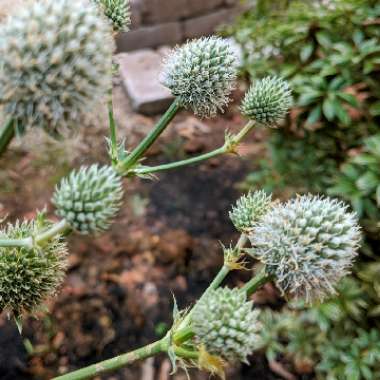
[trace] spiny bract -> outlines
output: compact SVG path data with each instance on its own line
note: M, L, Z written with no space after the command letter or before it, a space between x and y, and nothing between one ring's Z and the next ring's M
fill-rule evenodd
M253 351L257 342L259 325L257 321L259 311L252 309L253 305L252 301L247 301L246 294L238 289L219 288L212 291L203 299L197 304L192 315L192 325L197 338L210 354L220 356L229 361L241 361L246 362L247 358Z
M161 80L163 84L170 89L172 93L178 100L181 106L192 109L196 115L204 117L214 116L218 110L222 110L229 103L229 96L234 87L237 74L237 59L232 48L227 40L216 37L208 37L191 41L181 47L176 48L167 58L164 67Z
M111 21L114 31L127 31L131 21L130 4L130 0L94 0L101 8L107 18Z
M0 247L0 312L4 311L11 312L17 317L24 312L32 312L41 305L44 300L49 297L54 295L64 278L67 264L67 251L66 244L62 241L60 236L56 236L41 247L30 248L12 247ZM4 231L0 231L0 238L5 239L20 239L29 237L38 231L42 232L51 225L45 222L44 226L37 226L35 222L18 222L14 225L9 225Z
M243 115L261 124L269 126L275 126L280 120L284 118L292 103L291 92L288 83L280 78L276 77L268 77L257 81L251 87L247 93L242 103L241 109Z
M45 128L48 132L55 133L61 128L74 127L99 101L105 97L111 86L112 56L115 47L112 37L112 29L93 3L86 0L43 0L39 1L27 1L24 7L17 9L0 31L0 102L4 107L4 112L10 117L16 119L19 132L23 131L27 126L39 126Z
M286 295L299 299L303 299L310 303L315 300L322 300L326 297L335 293L334 287L342 277L348 274L357 252L361 236L355 214L348 212L347 207L341 202L333 199L309 195L304 195L280 205L275 206L262 218L250 237L253 248L251 254L265 264L268 272L274 276L278 287Z
M98 167L98 165L93 165L89 167L83 167L78 171L73 171L68 177L63 179L57 187L53 198L53 202L57 209L57 215L65 219L73 229L83 234L106 230L110 225L114 216L119 211L123 194L122 181L113 168L108 166Z
M266 192L261 190L262 191L258 191L250 192L246 195L240 197L229 213L230 218L237 230L241 232L247 232L251 231L254 226L266 212L268 212L272 202L272 198L271 195L267 195Z

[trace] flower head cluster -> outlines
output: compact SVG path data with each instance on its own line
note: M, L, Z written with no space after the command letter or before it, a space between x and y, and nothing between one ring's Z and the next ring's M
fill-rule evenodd
M246 195L241 196L236 203L232 208L229 214L231 220L238 231L243 232L249 232L265 213L269 211L272 201L271 195L267 195L266 192L261 190L262 191L258 191L250 192Z
M306 195L273 207L260 221L250 237L253 248L253 255L265 264L268 272L275 277L277 285L282 292L290 297L301 298L309 302L316 300L322 300L326 297L335 293L334 287L342 277L348 273L357 252L361 236L356 217L353 213L347 212L347 207L343 203L333 199L310 195Z
M17 10L0 29L0 102L4 107L5 113L17 120L20 132L27 126L40 126L51 132L56 132L61 127L73 127L80 121L81 117L92 109L107 93L111 85L113 43L112 30L95 5L88 0L41 0L43 1L28 2Z
M28 248L24 247L0 247L0 312L5 311L11 312L17 316L25 312L33 312L47 298L55 294L59 286L63 281L67 264L67 250L66 245L58 235L41 247ZM20 239L29 237L38 229L50 227L48 223L43 226L37 226L37 222L18 222L14 225L9 225L5 230L0 232L0 238L5 239Z
M177 48L167 57L162 74L162 83L171 90L172 94L176 97L182 106L193 110L195 114L204 117L214 116L218 110L223 110L224 106L229 103L229 96L234 87L237 74L237 58L233 50L228 41L217 37L208 37L191 41L181 47Z
M243 115L261 124L268 126L275 126L280 120L284 118L292 103L291 92L288 83L280 78L276 77L266 77L265 79L259 80L251 86L244 99L241 108Z
M257 320L259 311L252 309L253 304L251 301L247 301L246 294L237 288L232 289L226 288L219 288L210 292L204 299L200 300L196 306L192 315L192 325L196 334L197 339L202 343L210 354L216 355L230 361L241 361L245 362L247 358L253 351L257 342L257 333L259 326Z
M94 0L101 8L106 17L109 19L113 27L114 31L127 31L131 21L130 4L129 0Z
M68 177L63 179L57 187L53 198L53 202L57 209L57 214L66 220L74 230L84 234L106 230L109 226L113 218L120 208L123 191L121 178L115 172L112 167L107 166L99 167L96 164L89 167L83 167L78 171L73 171Z

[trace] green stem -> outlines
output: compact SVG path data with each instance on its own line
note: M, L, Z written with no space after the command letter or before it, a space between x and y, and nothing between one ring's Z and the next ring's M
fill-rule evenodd
M84 380L99 376L116 370L133 363L139 360L151 357L168 350L168 338L166 337L161 340L148 345L128 353L98 363L64 375L57 377L51 380Z
M271 281L272 281L273 277L272 276L267 274L264 267L264 269L262 270L242 287L241 290L247 293L247 297L253 294L262 286Z
M35 244L41 245L55 236L64 232L70 228L70 227L66 220L62 220L51 227L47 230L40 234L33 237L32 236L22 239L0 239L0 247L18 247L33 248Z
M177 331L173 338L175 344L179 346L183 343L189 340L194 337L195 334L194 333L191 327L187 326L189 327L186 327L181 330Z
M30 238L18 239L0 239L0 247L19 247L32 248L33 246L33 239L29 237Z
M138 162L138 161L157 139L161 135L168 125L173 119L181 107L178 100L175 100L166 112L159 121L155 127L141 142L123 161L118 164L117 169L122 173L126 172Z
M15 135L15 123L14 119L10 118L7 122L4 127L0 130L0 156L4 153L10 143L14 137Z
M110 131L111 153L111 159L113 164L117 164L118 158L117 134L117 130L116 123L114 117L113 107L112 90L110 92L110 98L108 102L108 109L109 127Z
M36 244L41 245L55 236L63 233L70 228L69 223L65 220L64 219L59 222L55 224L50 228L46 231L41 234L37 235L34 240Z
M236 148L245 137L255 126L254 122L250 120L245 126L238 134L227 140L223 146L210 152L194 157L187 159L171 163L150 167L146 167L138 168L133 172L136 174L149 174L181 167L197 163L227 153L234 152Z
M225 264L220 270L209 286L205 291L198 301L198 302L202 300L212 291L218 288L230 272L231 268ZM191 319L191 315L194 309L194 307L187 315L184 319L180 324L177 330L179 332L174 335L174 341L177 341L183 339L180 334L182 334L182 330L186 329L189 324ZM245 245L248 239L247 235L243 233L240 237L235 247L237 250L241 250Z
M174 350L175 354L180 357L182 358L189 359L197 360L199 357L199 352L186 349L182 347L175 347Z
M214 157L220 155L227 153L227 148L224 146L212 151L198 156L183 160L171 163L150 167L137 168L135 171L136 174L149 174L172 169L181 167L186 166L200 162Z

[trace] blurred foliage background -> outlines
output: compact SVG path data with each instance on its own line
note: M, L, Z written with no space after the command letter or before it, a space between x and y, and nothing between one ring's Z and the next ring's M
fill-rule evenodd
M265 351L269 361L286 357L299 374L315 373L317 379L338 380L380 379L380 255L378 247L380 238L380 3L375 0L329 0L325 1L307 0L299 1L279 0L275 1L253 0L247 12L225 31L234 37L243 48L244 56L243 74L252 80L265 76L271 73L281 75L290 81L294 97L294 107L282 128L271 130L266 145L266 152L257 169L249 175L242 184L243 188L263 188L285 198L289 192L313 192L337 196L347 201L360 216L363 229L364 248L351 277L341 284L339 297L307 310L301 305L289 304L279 312L267 311L263 316L262 341L257 349Z

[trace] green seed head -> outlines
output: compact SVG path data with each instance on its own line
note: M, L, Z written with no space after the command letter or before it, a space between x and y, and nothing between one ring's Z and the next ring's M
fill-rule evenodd
M29 126L37 126L45 128L48 132L55 133L61 128L75 127L107 94L112 83L112 56L114 49L114 43L112 37L112 29L93 3L88 0L43 0L39 1L27 1L23 7L19 7L0 30L0 105L4 105L4 113L18 121L19 133Z
M32 312L37 308L48 298L55 295L64 278L67 265L67 250L66 245L58 235L42 246L33 248L0 247L0 312L5 311L18 316L25 312ZM10 225L3 231L0 231L0 239L19 239L26 238L39 231L49 227L49 222L37 227L37 222L25 222L21 223L17 222L14 226Z
M246 294L238 289L220 288L212 291L202 300L197 304L192 315L192 325L196 334L197 339L204 345L207 351L211 354L219 356L229 361L241 361L246 362L247 358L254 350L258 338L257 334L259 327L257 320L259 311L252 309L253 303L246 299Z
M130 0L94 0L101 8L106 17L110 20L114 31L127 31L131 21L130 4Z
M172 94L177 98L182 106L193 110L195 114L204 117L215 116L218 110L222 110L229 103L229 96L234 87L237 74L237 59L233 50L228 41L217 37L208 37L191 41L181 47L177 48L167 57L162 74L162 83L171 90Z
M120 209L123 192L122 183L121 179L111 167L107 166L99 167L96 164L89 167L83 167L78 171L73 171L68 177L63 179L57 187L53 198L53 202L57 209L57 215L66 220L73 229L83 234L92 233L108 229L115 215Z
M247 93L242 103L241 110L244 116L266 126L276 126L279 121L284 118L292 104L291 92L288 83L280 78L276 77L268 77L257 81L251 87Z
M278 287L286 295L311 302L315 300L321 300L335 293L335 286L343 276L348 274L357 253L361 236L356 216L347 211L347 207L343 203L333 199L310 195L306 195L275 206L266 214L262 218L252 231L250 237L253 248L251 254L265 264L269 273L274 275Z
M272 203L272 197L261 190L262 191L258 191L250 192L246 195L243 195L236 203L232 208L229 214L231 220L238 231L245 233L247 233L252 230L255 225L265 213L269 211Z

